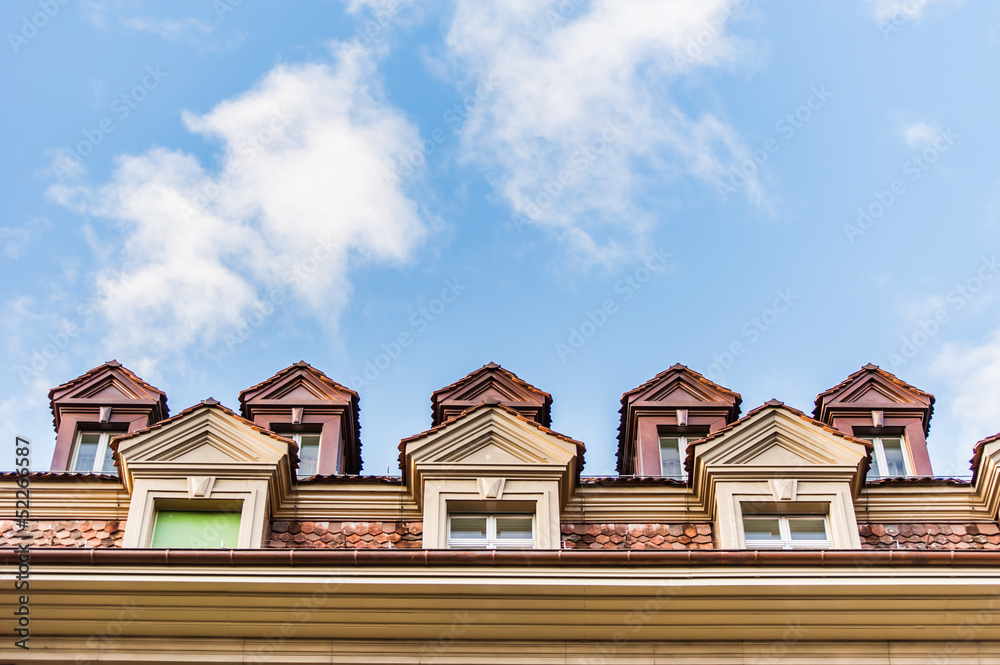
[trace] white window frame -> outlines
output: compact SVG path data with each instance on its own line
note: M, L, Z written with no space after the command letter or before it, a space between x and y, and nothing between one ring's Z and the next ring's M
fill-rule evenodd
M886 438L899 439L902 453L904 468L905 472L903 476L885 475L884 474L871 476L872 479L880 479L904 477L910 477L914 475L911 464L908 445L903 434L881 436L883 435L864 436L860 437L873 443L874 447L872 453L877 469L881 471L888 470L888 465L885 453L884 445L882 439Z
M279 433L279 435L293 440L300 451L301 450L302 440L303 436L317 436L317 447L316 470L314 473L310 474L301 473L301 469L296 469L296 478L302 478L309 477L318 474L320 457L322 451L321 444L321 433L311 432L299 432L291 433L287 432L283 433Z
M659 476L684 481L688 479L687 471L685 467L685 460L687 447L690 442L704 437L706 435L697 435L675 434L668 433L664 434L659 434L657 438L659 458ZM678 458L681 471L680 475L672 475L664 473L662 451L664 439L672 439L677 439L678 443Z
M536 516L531 513L502 513L494 514L472 513L457 513L448 515L447 541L449 549L536 549ZM497 518L506 518L526 518L531 520L531 529L532 537L528 539L497 539ZM485 539L475 538L452 538L451 533L452 520L456 518L483 518L487 519L487 533Z
M72 458L70 466L71 471L85 473L89 472L96 473L108 473L117 475L117 468L110 471L103 471L103 464L105 455L107 455L110 444L110 440L113 436L122 434L119 432L100 432L82 430L78 431L74 445ZM94 464L92 469L77 469L77 461L82 442L83 435L93 435L95 434L99 435L99 439L96 450Z
M831 528L829 515L813 514L742 514L740 523L745 549L781 549L785 550L800 549L832 549ZM778 519L780 540L747 540L743 519L747 518ZM791 536L790 520L799 519L817 519L818 517L823 519L825 533L827 537L822 540L793 540Z

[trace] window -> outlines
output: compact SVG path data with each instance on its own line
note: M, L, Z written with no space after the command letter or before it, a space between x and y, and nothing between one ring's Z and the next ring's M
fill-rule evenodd
M686 480L687 476L683 464L683 458L689 442L702 437L697 436L667 435L659 437L660 462L660 475L675 479Z
M529 549L534 547L534 519L532 515L453 515L449 520L448 547L458 549Z
M109 444L111 438L116 433L100 432L80 432L74 450L73 460L70 468L74 471L112 474L117 475L117 471L113 459L113 452Z
M750 549L825 549L831 547L826 515L743 515L744 545Z
M875 478L882 478L903 477L911 475L908 458L902 436L868 436L863 438L874 443L874 448L872 455L872 466L868 477Z
M316 475L318 471L318 464L320 435L307 433L282 433L280 435L294 440L298 446L299 464L296 474L299 478Z
M200 549L233 548L237 546L239 536L241 513L237 511L158 510L156 514L151 538L150 547L157 548L195 548Z

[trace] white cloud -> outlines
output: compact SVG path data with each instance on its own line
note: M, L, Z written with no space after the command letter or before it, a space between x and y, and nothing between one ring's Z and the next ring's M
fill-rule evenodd
M931 368L934 373L943 378L948 386L947 394L937 396L938 413L935 417L936 424L932 431L931 443L940 443L951 447L955 466L960 473L969 473L968 461L971 457L973 443L1000 431L1000 411L996 408L1000 401L1000 329L982 344L974 345L946 344L933 361Z
M53 198L82 212L113 220L125 236L115 269L110 267L98 277L97 290L105 294L99 305L109 324L108 351L148 369L155 358L221 342L249 316L266 317L291 294L332 326L350 295L349 267L352 261L399 262L407 259L426 231L415 205L387 176L396 160L418 143L418 131L385 101L373 80L374 65L366 56L356 56L342 55L335 65L277 66L253 89L220 104L204 115L184 113L184 121L189 130L220 142L219 169L212 173L191 154L159 147L138 155L120 157L111 180L99 188L55 184L49 191Z
M454 69L481 85L476 105L463 129L464 155L490 168L493 184L515 213L557 232L588 260L606 261L632 249L658 215L633 204L642 192L662 190L662 180L685 175L715 184L745 150L734 130L712 112L687 113L669 96L667 88L675 78L700 68L731 63L745 48L727 33L727 25L747 2L724 0L653 1L649 0L595 0L588 2L517 0L459 0L447 36L448 54ZM758 191L758 182L753 178L747 192Z
M932 4L942 4L949 3L956 4L962 0L867 0L871 7L874 20L880 24L890 21L897 23L920 19L924 14L926 8Z
M49 221L44 218L33 218L22 226L0 226L0 246L7 257L13 259L19 259L26 245L35 237L50 227Z
M180 19L158 18L146 16L124 17L120 19L122 25L133 30L152 33L168 41L184 41L195 35L205 36L213 32L213 26L201 19L190 17Z
M935 140L943 134L939 125L920 121L906 123L900 128L904 139L908 146L916 150L920 150L932 146Z

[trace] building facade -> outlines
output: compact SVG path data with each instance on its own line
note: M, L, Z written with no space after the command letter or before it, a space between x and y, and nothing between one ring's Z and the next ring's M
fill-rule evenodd
M358 394L302 361L239 393L239 414L210 398L170 416L165 394L113 360L50 391L57 441L50 472L3 473L0 522L5 597L30 596L30 650L0 645L1 662L234 663L751 663L1000 663L1000 434L971 445L972 480L934 478L926 445L935 398L872 364L818 395L811 416L773 399L743 414L740 395L679 364L621 396L616 477L583 477L585 445L552 429L551 396L492 362L432 394L430 428L399 442L400 476L362 476ZM19 559L27 542L31 589L14 592ZM30 520L18 524L18 486L30 485Z

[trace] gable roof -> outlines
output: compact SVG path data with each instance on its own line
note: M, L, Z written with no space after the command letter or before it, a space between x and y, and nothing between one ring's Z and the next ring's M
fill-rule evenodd
M453 383L433 392L431 396L432 416L432 424L436 426L446 422L445 410L449 405L462 408L462 412L480 402L508 402L508 406L515 409L537 410L539 422L545 426L551 425L551 395L533 386L494 362L490 362Z
M871 460L871 451L875 448L872 442L854 437L812 418L803 412L791 407L776 399L772 399L752 410L740 419L709 435L688 444L685 460L685 467L690 479L693 475L694 452L695 447L716 439L727 436L735 430L743 427L758 417L758 415L770 409L780 409L808 424L836 437L864 446L868 454L862 469L862 474L867 474Z
M148 399L154 402L154 420L166 419L169 415L166 394L140 377L117 361L112 359L67 382L53 388L48 392L54 425L58 431L59 417L55 402L66 399L87 399L94 390L106 383L111 385L116 378L120 384L114 388L125 400L130 398L122 392L122 387L133 393L133 399Z
M345 449L345 473L352 474L360 473L362 466L360 430L359 397L357 392L333 380L320 370L300 360L261 382L239 392L240 410L241 417L248 419L252 417L251 411L256 406L269 406L283 402L290 406L299 404L315 408L319 405L323 409L323 402L338 407L345 405L352 413L342 425ZM300 397L303 392L310 396L305 398Z
M477 412L484 409L498 409L509 414L520 422L527 424L541 432L576 446L578 462L577 468L579 473L584 464L585 444L560 433L556 432L537 422L524 416L516 410L502 404L482 402L468 409L457 416L420 433L402 439L398 445L399 454L398 459L404 481L406 476L405 452L407 443L423 439L450 428L461 425L461 421L465 420Z
M813 416L818 420L824 420L828 409L832 404L837 408L873 408L866 405L851 406L852 401L875 389L884 396L887 403L878 408L892 408L892 403L903 407L907 406L924 410L923 423L925 437L929 430L935 399L933 395L901 380L891 373L869 362L864 366L833 387L818 394L814 403Z
M690 397L684 400L684 408L696 408L700 405L723 408L728 411L727 418L729 422L735 421L739 416L742 399L740 394L713 382L701 374L680 363L677 363L637 387L624 393L621 398L620 419L618 430L618 445L616 455L618 473L623 474L631 461L634 443L633 428L629 411L631 406L638 402L658 402L681 391ZM649 400L641 400L641 396L647 396Z

